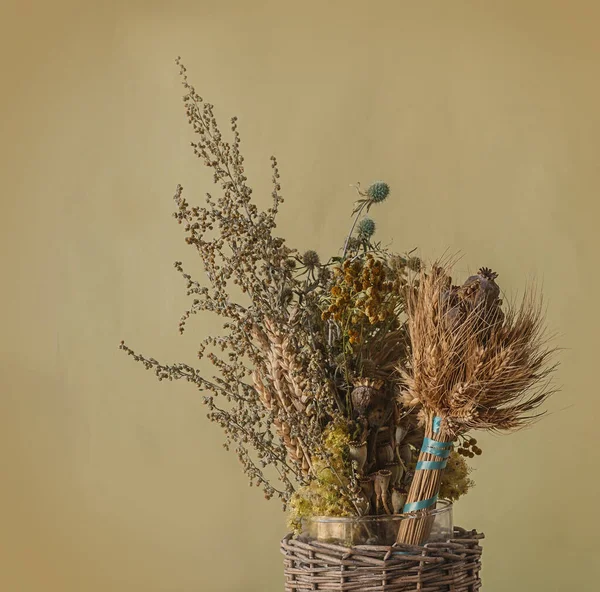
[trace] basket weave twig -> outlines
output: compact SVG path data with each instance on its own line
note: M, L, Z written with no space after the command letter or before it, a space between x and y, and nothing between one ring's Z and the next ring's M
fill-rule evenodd
M484 535L455 527L454 538L444 542L429 543L423 546L396 544L392 546L374 546L368 545L347 547L315 541L304 542L288 534L281 542L281 550L284 556L285 592L325 591L336 592L407 592L411 591L434 592L475 592L481 589L480 573L482 549L479 542Z

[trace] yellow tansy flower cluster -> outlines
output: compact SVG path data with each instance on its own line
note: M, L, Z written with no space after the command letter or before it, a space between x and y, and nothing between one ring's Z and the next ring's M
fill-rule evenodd
M396 322L397 316L402 300L402 288L406 281L403 270L393 270L370 253L363 259L347 260L340 266L334 269L334 279L327 302L328 306L322 313L323 320L335 320L347 335L350 344L359 344L363 338L366 330L380 323Z

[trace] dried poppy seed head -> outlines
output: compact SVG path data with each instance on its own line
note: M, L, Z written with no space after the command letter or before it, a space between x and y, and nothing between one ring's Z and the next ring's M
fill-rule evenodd
M493 280L497 279L498 275L499 274L486 267L483 267L479 269L478 274L479 275L489 280Z
M365 238L370 238L375 232L376 226L374 221L370 218L364 218L359 222L358 227L358 233L360 237Z
M302 262L307 268L312 269L316 267L320 264L320 260L319 256L316 251L312 250L307 250L302 256Z
M390 192L390 188L388 184L384 182L375 182L368 188L367 193L372 202L377 203L384 201L388 196Z
M500 295L500 288L496 282L497 273L488 268L484 267L479 269L477 275L471 276L466 280L462 287L462 291L465 297L470 298L476 302L485 301L486 306L495 306Z

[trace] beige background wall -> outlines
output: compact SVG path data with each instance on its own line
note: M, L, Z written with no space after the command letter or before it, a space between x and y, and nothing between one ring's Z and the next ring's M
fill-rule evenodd
M315 248L324 256L337 250L348 224L353 194L348 184L386 178L394 195L374 213L381 238L400 250L418 247L425 258L461 250L460 273L485 265L497 269L507 294L514 294L533 276L544 281L550 324L561 336L563 393L550 404L551 415L531 430L507 438L482 436L484 454L476 466L477 488L456 507L457 523L485 531L485 592L597 591L598 495L598 246L600 122L600 4L580 1L428 2L384 1L187 1L155 2L4 0L0 9L1 242L0 463L0 590L8 592L110 592L274 591L282 589L278 539L284 531L283 514L246 483L234 457L221 449L221 433L205 419L200 396L189 386L159 383L116 350L120 338L162 360L193 361L197 341L216 325L198 321L184 338L175 331L186 300L172 261L196 262L171 216L174 186L181 181L191 199L201 199L211 182L191 153L174 56L183 55L194 84L215 104L222 121L239 114L251 176L262 205L268 202L269 155L279 155L287 199L279 228L298 248Z

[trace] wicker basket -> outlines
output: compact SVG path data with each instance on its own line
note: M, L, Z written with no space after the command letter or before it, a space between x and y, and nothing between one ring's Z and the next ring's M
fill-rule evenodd
M303 541L288 535L281 541L281 550L284 556L285 592L321 591L368 592L475 592L481 588L480 574L482 549L479 542L484 535L455 527L454 538L446 542L430 543L423 546L413 546L396 544L390 547L366 546L345 547L316 541Z

